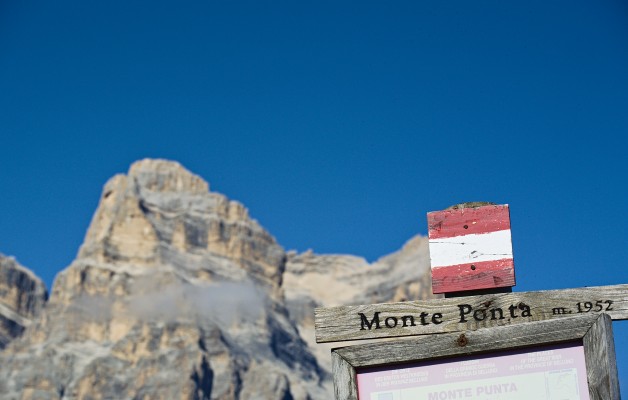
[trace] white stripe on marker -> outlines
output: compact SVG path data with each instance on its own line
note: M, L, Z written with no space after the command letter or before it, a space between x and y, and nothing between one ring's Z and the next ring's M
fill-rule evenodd
M440 238L429 241L429 247L431 263L431 268L442 267L475 262L499 260L513 257L510 230L502 230L483 234L473 234L448 238Z

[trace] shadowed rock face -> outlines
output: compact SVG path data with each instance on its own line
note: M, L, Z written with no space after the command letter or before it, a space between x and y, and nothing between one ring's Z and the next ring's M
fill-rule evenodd
M105 186L99 204L76 260L56 277L50 299L42 313L45 290L14 284L19 279L0 268L0 340L6 335L5 343L17 336L0 355L0 399L329 399L332 393L329 371L329 347L314 344L313 306L422 298L429 292L427 247L425 238L415 237L399 252L370 265L358 257L287 253L248 213L242 205L210 191L207 183L175 162L160 160L142 160L132 165L127 175L116 175ZM4 308L22 316L22 329L9 336L1 327Z
M17 263L13 258L0 254L0 350L5 348L11 340L21 335L26 328L41 311L45 304L48 296L43 282L30 271Z

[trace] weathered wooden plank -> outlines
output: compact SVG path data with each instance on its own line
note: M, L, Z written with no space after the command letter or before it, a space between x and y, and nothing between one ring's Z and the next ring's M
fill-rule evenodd
M557 320L535 322L516 326L505 326L468 332L421 336L403 340L379 342L334 349L332 353L334 369L335 400L356 400L357 386L357 369L374 367L393 368L402 368L412 362L449 358L455 361L456 357L472 356L509 350L529 349L536 351L546 345L550 346L562 343L581 343L584 351L588 383L591 400L619 400L619 392L610 317L605 314L586 314L568 317Z
M484 233L510 229L509 205L497 205L489 203L463 203L444 210L431 212L427 213L428 221L428 227L429 237L434 239Z
M354 368L403 363L418 360L426 360L494 351L527 347L547 343L559 343L581 339L589 330L594 321L598 319L600 315L587 315L587 316L564 318L559 321L542 321L535 323L518 326L503 326L491 330L490 335L484 330L436 335L421 336L410 339L371 343L338 348L333 351L349 362Z
M593 325L583 340L587 370L587 377L589 384L589 389L591 400L620 400L619 383L616 362L611 320L606 314L604 318L599 318Z
M502 259L504 260L483 261L477 262L477 261L440 268L432 268L432 289L434 294L461 292L476 290L484 290L505 287L511 287L515 285L514 266L513 259Z
M508 205L487 205L476 207L455 207L445 210L428 213L428 230L432 279L432 288L434 293L446 293L470 290L510 287L515 286L515 279Z
M491 294L452 298L366 305L325 308L316 308L315 313L316 340L320 343L327 342L421 335L474 330L482 328L511 325L560 318L582 314L591 314L608 313L613 320L628 319L628 284L619 285L545 291Z
M356 375L355 368L345 360L342 356L332 351L332 369L334 384L335 399L356 400L358 399Z

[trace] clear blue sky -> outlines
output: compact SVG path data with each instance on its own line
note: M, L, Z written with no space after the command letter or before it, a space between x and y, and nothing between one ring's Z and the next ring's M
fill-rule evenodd
M74 259L106 180L115 173L125 172L133 161L146 157L173 158L209 181L212 189L242 202L286 249L364 255L369 261L396 250L415 233L427 234L426 213L460 202L479 200L510 204L518 291L628 283L628 167L625 137L628 131L628 4L624 1L495 1L371 2L79 1L7 0L0 3L0 252L12 255L51 284L54 275ZM614 323L623 394L628 396L628 322Z

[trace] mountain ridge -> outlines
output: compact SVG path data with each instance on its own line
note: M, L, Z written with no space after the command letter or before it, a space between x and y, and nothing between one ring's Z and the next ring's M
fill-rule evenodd
M422 298L430 296L427 239L416 235L401 250L370 263L355 256L286 252L271 234L247 214L248 210L240 203L209 190L209 184L174 161L147 158L132 164L127 174L114 175L104 186L102 195L76 259L56 276L47 305L32 317L32 321L0 354L0 396L8 399L151 398L160 399L322 399L331 397L329 346L314 343L313 307Z

